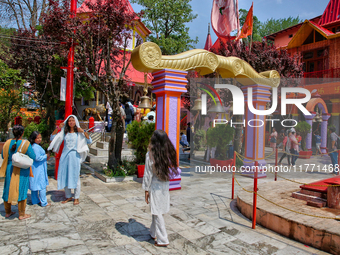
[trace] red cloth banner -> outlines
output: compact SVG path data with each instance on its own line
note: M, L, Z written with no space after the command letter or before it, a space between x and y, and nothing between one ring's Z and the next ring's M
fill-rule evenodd
M238 0L214 0L211 15L211 24L214 31L218 37L225 38L229 36L232 31L239 28L238 11Z

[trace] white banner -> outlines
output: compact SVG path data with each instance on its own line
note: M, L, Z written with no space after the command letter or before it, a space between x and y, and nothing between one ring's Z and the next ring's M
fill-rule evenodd
M66 101L66 78L62 77L61 78L60 93L60 100L62 101Z

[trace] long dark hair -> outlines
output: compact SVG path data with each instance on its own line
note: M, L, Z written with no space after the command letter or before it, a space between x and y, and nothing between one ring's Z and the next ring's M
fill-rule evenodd
M32 146L35 142L36 137L37 138L40 133L37 131L33 131L30 136L29 139L29 140Z
M66 122L64 131L65 135L69 132L70 132L71 129L68 123L68 122L70 118L75 118L72 116L68 118ZM78 130L76 125L75 127L73 127L74 132L78 133Z
M11 151L13 152L15 151L17 146L17 142L22 135L23 135L24 131L24 127L21 125L15 125L12 130L15 140L16 140L14 145L12 145Z
M153 158L154 164L153 171L158 178L162 181L169 181L172 176L178 175L178 167L176 151L166 132L158 129L159 130L155 130L151 138L149 148L152 155L150 156Z

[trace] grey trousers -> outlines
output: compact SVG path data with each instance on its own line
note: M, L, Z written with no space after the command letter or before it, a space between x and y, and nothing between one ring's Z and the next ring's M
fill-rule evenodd
M74 190L74 197L75 199L79 199L80 195L81 187L80 176L78 179L77 186ZM71 198L72 196L71 189L70 189L67 187L65 187L65 194L66 198Z
M150 233L153 238L157 237L157 244L169 244L169 242L165 226L163 215L152 215L152 223L150 229Z

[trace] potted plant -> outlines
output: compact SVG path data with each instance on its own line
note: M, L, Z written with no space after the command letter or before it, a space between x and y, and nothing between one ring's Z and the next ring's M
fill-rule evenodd
M220 124L208 129L207 134L207 143L210 148L216 147L215 156L215 158L210 159L210 164L213 166L219 165L220 166L228 166L233 164L233 159L228 159L228 146L229 144L232 140L235 132L234 128L233 128L228 125L224 125Z
M312 132L311 131L311 125L309 124L305 121L302 121L298 123L295 128L296 132L299 132L301 136L301 145L302 151L299 152L299 158L308 159L312 156L312 151L308 151L306 148L306 141L308 133Z
M136 161L138 173L138 178L142 178L144 174L145 162L145 157L147 152L150 139L152 135L155 130L155 123L140 122L134 121L129 125L128 124L127 129L128 139L129 141L132 145L135 150Z

